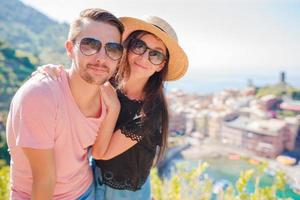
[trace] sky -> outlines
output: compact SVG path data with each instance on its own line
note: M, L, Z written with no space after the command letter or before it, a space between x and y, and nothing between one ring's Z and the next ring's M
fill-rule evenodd
M37 9L51 18L61 22L69 22L77 16L82 9L93 7L98 7L103 8L112 12L117 16L124 16L141 17L145 15L156 15L163 18L171 24L176 31L179 39L180 44L186 52L189 58L190 64L187 77L192 78L199 78L218 73L225 74L240 71L277 71L300 70L300 0L150 0L67 0L21 0L26 4L31 6Z

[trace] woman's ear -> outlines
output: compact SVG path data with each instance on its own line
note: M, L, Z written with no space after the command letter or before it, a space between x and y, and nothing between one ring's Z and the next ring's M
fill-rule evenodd
M67 40L65 43L65 46L67 54L69 58L73 58L73 48L74 46L72 41L71 40Z
M159 72L163 69L165 65L165 61L154 71Z

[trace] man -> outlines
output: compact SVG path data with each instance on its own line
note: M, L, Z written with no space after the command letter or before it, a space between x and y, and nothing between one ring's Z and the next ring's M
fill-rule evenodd
M88 147L92 145L96 138L98 129L106 114L106 106L103 99L106 95L100 93L100 88L113 74L120 60L123 50L121 43L121 38L124 28L121 22L113 15L106 11L99 9L88 9L81 12L80 17L71 24L68 39L65 44L68 56L72 61L72 65L69 71L62 73L62 81L55 81L41 74L36 75L27 81L17 92L12 101L7 122L7 140L11 157L11 200L36 199L40 200L57 199L61 200L82 199L93 199L94 192L93 177L91 169L88 163Z

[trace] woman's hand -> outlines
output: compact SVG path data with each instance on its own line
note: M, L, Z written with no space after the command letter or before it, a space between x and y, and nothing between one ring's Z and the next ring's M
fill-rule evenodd
M92 156L96 159L102 159L105 155L112 136L114 132L115 126L119 115L120 109L120 104L115 88L108 82L106 82L106 83L100 86L100 88L102 99L105 105L106 105L107 113L101 124L99 128L97 137L94 144L92 148Z
M106 82L106 83L100 86L101 94L104 102L107 108L108 112L108 113L113 112L115 112L115 114L119 114L120 108L120 104L115 88L108 82Z
M33 76L40 73L41 74L43 74L50 77L51 79L59 81L60 79L61 81L61 72L64 68L63 65L46 64L46 65L39 66L36 71L35 71L30 75Z

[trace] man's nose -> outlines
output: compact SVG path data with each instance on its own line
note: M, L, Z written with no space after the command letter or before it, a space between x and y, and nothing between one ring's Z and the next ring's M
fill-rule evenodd
M95 57L96 55L96 60L97 62L101 62L102 61L103 62L107 59L109 59L107 55L104 47L102 47L98 53L96 53Z

